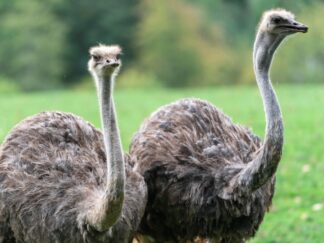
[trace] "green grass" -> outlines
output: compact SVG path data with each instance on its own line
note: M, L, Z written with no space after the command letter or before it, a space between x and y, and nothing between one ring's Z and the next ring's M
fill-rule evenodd
M271 212L267 214L263 223L253 242L283 243L287 242L302 243L307 242L316 243L324 242L324 208L316 211L312 208L316 204L320 204L324 207L324 91L324 86L276 86L282 109L285 127L285 143L282 162L279 167L276 191ZM233 86L201 89L183 90L116 90L116 101L123 143L126 150L132 136L139 126L142 120L158 107L182 97L197 97L206 99L220 107L236 122L252 127L256 134L263 137L264 127L264 116L260 98L256 87L249 87ZM0 142L16 123L27 116L46 110L60 110L74 113L93 123L97 127L99 127L99 117L96 96L94 91L66 91L62 92L49 92L45 93L0 95Z

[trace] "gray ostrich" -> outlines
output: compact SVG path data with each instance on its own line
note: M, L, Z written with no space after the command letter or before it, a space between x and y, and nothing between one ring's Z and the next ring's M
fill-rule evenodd
M141 127L134 137L130 147L130 155L137 171L143 175L148 186L148 203L140 227L140 232L145 235L149 235L158 242L184 242L193 241L197 237L209 239L213 242L243 242L249 238L254 236L263 218L271 203L274 192L276 170L281 157L283 142L283 124L279 105L269 77L269 70L272 58L277 48L285 37L297 32L307 32L307 27L295 21L293 14L281 9L276 9L264 13L260 23L254 46L253 55L254 70L257 82L263 101L266 118L266 134L263 142L248 129L244 127L233 123L230 118L208 102L196 99L184 99L162 107L145 120Z
M131 239L139 224L146 205L147 188L142 176L132 170L129 157L123 157L112 94L114 79L118 72L121 64L119 57L121 50L119 46L110 46L100 45L90 49L89 70L94 78L97 87L103 130L103 134L87 122L74 115L60 112L44 112L26 119L17 125L7 137L0 150L0 242L61 242L71 243L76 242L127 242Z

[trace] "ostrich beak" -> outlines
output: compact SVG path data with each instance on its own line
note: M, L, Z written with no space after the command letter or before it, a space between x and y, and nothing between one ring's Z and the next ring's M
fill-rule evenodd
M297 34L297 32L306 33L308 32L308 27L305 25L296 21L293 21L292 23L279 26L281 27L288 30L292 32L296 32Z
M111 63L110 66L114 67L118 67L119 65L119 63L115 62L116 63Z

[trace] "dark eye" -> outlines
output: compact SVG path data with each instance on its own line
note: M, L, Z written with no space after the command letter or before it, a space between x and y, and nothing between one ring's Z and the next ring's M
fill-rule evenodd
M100 60L100 56L96 55L91 55L91 56L95 61L99 61Z
M117 60L119 60L121 55L119 54L117 54L116 57Z
M273 23L278 24L283 20L279 17L276 17L272 19Z

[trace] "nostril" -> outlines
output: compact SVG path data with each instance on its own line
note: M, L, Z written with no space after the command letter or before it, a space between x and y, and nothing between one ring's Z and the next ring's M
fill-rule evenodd
M110 60L107 59L106 62L109 63L110 63Z
M295 21L293 24L293 25L297 26L298 25Z

